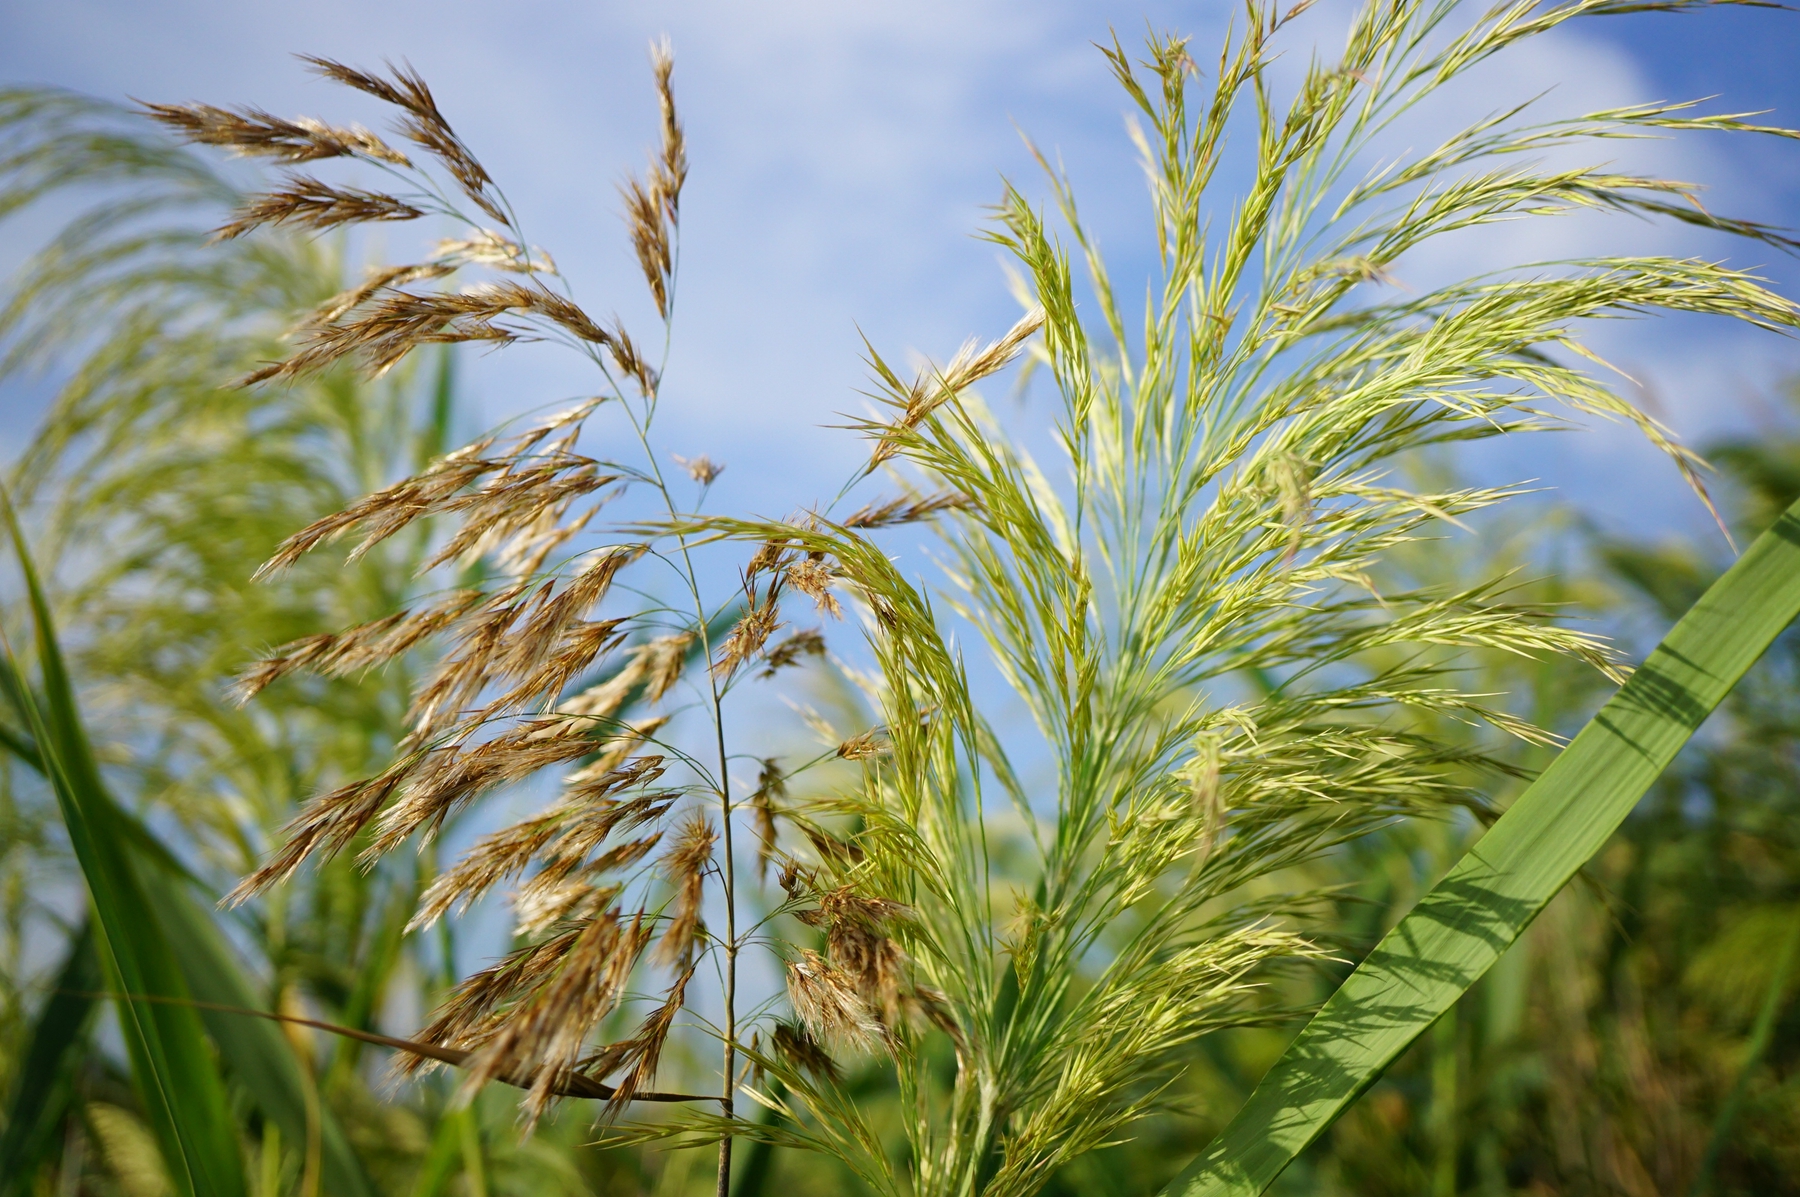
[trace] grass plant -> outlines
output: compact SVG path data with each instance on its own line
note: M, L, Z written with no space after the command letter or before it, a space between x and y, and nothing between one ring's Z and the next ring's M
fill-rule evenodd
M1577 18L1700 4L1596 1L1491 6L1370 0L1355 11L1340 58L1314 60L1285 97L1270 79L1293 10L1250 3L1204 72L1182 38L1154 34L1140 63L1115 42L1102 49L1130 103L1150 185L1155 266L1140 310L1126 312L1067 180L1049 167L1050 212L1009 185L990 235L1018 261L1025 315L1006 333L908 377L869 349L878 413L860 421L868 462L834 499L779 521L705 511L717 467L702 457L670 472L655 424L674 323L685 144L666 46L651 55L662 133L647 172L622 188L628 236L663 327L650 336L590 313L415 72L307 60L321 75L391 106L397 135L197 103L146 106L184 139L293 167L347 160L385 181L378 191L292 170L222 221L218 262L253 267L266 234L436 219L467 230L327 296L217 403L224 419L291 392L342 394L347 429L368 415L367 396L429 346L552 341L593 366L593 397L407 462L367 459L347 493L278 546L259 572L285 596L343 594L314 550L348 539L347 577L372 576L333 631L306 629L239 674L239 715L199 697L217 778L254 763L273 711L374 700L392 732L291 783L318 788L231 896L247 909L279 912L305 866L395 877L393 928L423 933L503 888L512 892L513 950L455 984L403 1057L411 1070L457 1065L463 1103L494 1080L519 1087L528 1129L564 1098L602 1099L611 1143L718 1147L716 1192L731 1192L735 1140L830 1155L874 1193L1027 1195L1152 1111L1200 1037L1285 1016L1270 982L1327 954L1299 867L1395 819L1465 810L1492 819L1491 788L1517 771L1493 739L1446 731L1465 723L1541 748L1556 739L1458 672L1468 653L1573 659L1618 682L1629 672L1601 640L1518 598L1504 573L1419 588L1381 583L1391 555L1520 493L1517 487L1408 488L1399 470L1427 447L1557 427L1553 407L1634 424L1706 498L1699 460L1620 393L1582 337L1595 319L1687 311L1791 330L1800 310L1745 272L1702 259L1622 255L1530 264L1417 292L1392 285L1397 264L1436 238L1488 224L1595 212L1682 222L1787 250L1779 230L1710 214L1690 184L1534 158L1673 130L1792 135L1675 103L1542 120L1511 101L1435 146L1377 158L1394 123L1479 65ZM1257 1192L1474 979L1583 862L1791 612L1791 544L1764 539L1482 845L1485 888L1514 900L1470 946L1427 924L1474 866L1461 867L1357 973L1201 1162L1185 1191ZM830 652L876 714L809 757L740 752L732 724L765 684ZM1050 377L1062 470L1040 468L976 391L1023 356ZM479 802L544 773L560 783L547 805L481 839L442 871L398 865ZM1400 959L1435 986L1432 1002L1400 1003L1379 1043L1347 1034L1387 1000L1369 987ZM938 532L944 578L907 577L884 546L896 526ZM711 1085L666 1085L658 1068L688 1032L718 1045ZM1029 727L999 726L983 713L973 647L1030 712ZM872 1057L898 1094L897 1124L877 1123L845 1078ZM769 954L786 979L785 1002L740 986L745 954ZM1617 748L1634 718L1657 743L1651 761ZM861 647L804 625L849 617Z

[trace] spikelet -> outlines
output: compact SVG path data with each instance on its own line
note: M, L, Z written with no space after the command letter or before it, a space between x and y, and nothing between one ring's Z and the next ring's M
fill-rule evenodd
M826 652L824 638L817 629L808 629L792 633L764 653L764 668L759 676L767 678L772 676L782 669L800 664L804 658L811 657L823 658Z
M774 1049L782 1058L795 1067L805 1069L820 1078L834 1084L841 1082L839 1069L828 1053L813 1038L804 1027L778 1022L772 1037Z
M735 624L721 647L712 667L715 676L727 680L746 662L757 655L780 624L777 615L778 608L771 597L758 598L753 594L749 609Z
M694 943L700 926L699 916L703 897L705 868L711 863L716 834L710 820L696 811L683 823L672 846L662 860L663 871L676 890L674 911L653 956L655 963L691 973Z
M331 677L342 677L365 672L389 662L465 615L482 597L478 590L457 590L432 605L413 612L403 612L338 633L307 637L286 644L235 679L229 694L240 707L272 682L292 672L304 670Z
M428 470L359 499L343 510L319 519L285 539L254 576L258 580L277 570L291 566L313 548L338 538L364 524L364 538L351 554L353 560L424 515L440 510L463 488L487 474L504 467L504 463L464 451L438 459Z
M841 618L841 608L836 598L830 590L833 580L832 570L824 563L823 554L813 553L792 565L786 573L786 581L799 591L815 600L818 610L835 618Z
M612 799L620 791L651 785L663 774L661 757L642 757L623 769L616 769L566 790L561 800L547 813L489 834L478 841L457 864L434 879L420 899L418 909L408 926L409 931L428 927L444 914L462 909L497 884L526 870L534 860L543 860L551 880L563 879L579 869L616 829L628 831L659 816L672 797L654 793L640 793L628 799ZM600 874L621 861L592 862L580 871Z
M656 638L637 650L644 666L645 702L658 702L680 678L688 651L694 640L692 634L683 633Z
M619 884L599 886L581 880L539 881L535 879L530 885L523 887L512 896L515 915L515 935L527 938L538 935L556 925L592 919L613 902L623 889Z
M776 818L779 811L779 804L787 797L786 777L775 758L767 758L762 761L757 787L748 800L753 813L758 839L757 865L759 882L766 878L768 865L774 859L777 842Z
M631 1069L618 1080L616 1093L609 1103L609 1113L615 1113L629 1103L636 1095L650 1087L654 1081L661 1054L677 1015L685 1003L686 990L693 976L695 966L689 963L666 993L664 1000L625 1044L619 1059L620 1066L629 1061Z
M671 455L672 460L686 471L692 479L704 487L709 486L724 472L725 467L724 463L715 463L705 454L691 459L678 455Z
M844 520L844 527L858 529L874 529L918 522L944 511L969 509L977 504L971 496L957 491L945 491L925 498L901 497L862 507Z
M174 105L142 103L144 113L170 128L191 143L221 146L241 156L263 156L290 163L330 158L359 156L398 166L411 167L412 161L371 132L358 126L338 127L304 116L290 122L250 106L234 110L198 103Z
M891 751L891 746L882 729L871 729L842 742L836 749L836 754L839 758L847 760L863 760L885 755Z
M316 852L331 854L342 850L377 815L414 766L414 762L404 758L374 777L353 782L311 800L282 831L283 845L261 867L238 884L225 899L229 905L236 906L291 876L306 858Z
M658 716L625 725L616 736L603 741L606 746L592 762L564 777L565 792L572 791L617 769L631 753L635 752L669 722L668 716Z
M558 274L557 267L547 252L535 246L529 251L497 231L489 229L474 229L469 237L458 239L442 239L436 244L432 257L438 262L457 265L476 264L516 273L535 273Z
M501 785L519 781L542 769L578 758L592 752L593 741L578 732L572 735L560 721L529 721L514 729L467 749L452 745L431 749L409 773L397 802L382 814L366 857L371 860L391 850L421 828L433 833L449 815L478 796ZM538 737L537 732L554 732L552 736Z
M310 176L290 173L276 190L252 197L235 211L233 220L215 230L212 236L219 241L235 239L265 224L295 224L305 228L324 230L351 223L405 221L425 215L425 211L391 195L352 188L332 186Z
M473 1028L483 1041L475 1048L457 1097L465 1102L486 1082L505 1076L533 1078L524 1109L528 1123L539 1117L554 1095L557 1082L579 1062L588 1033L617 1006L630 972L648 937L641 913L625 928L616 913L608 913L564 941L558 957L539 966L541 975L554 971L507 1011L503 1019Z
M690 965L679 974L659 1005L629 1038L611 1045L580 1063L577 1067L583 1075L598 1077L629 1069L620 1080L606 1110L608 1118L615 1115L652 1083L662 1051L677 1015L685 1003L686 991L695 969Z
M1016 357L1026 340L1043 326L1047 315L1042 308L1033 308L999 339L978 351L973 341L966 343L945 368L920 374L911 387L903 387L876 358L876 366L896 393L889 401L902 408L902 415L878 434L878 444L868 465L871 469L898 454L900 444L896 434L916 428L937 408L974 383L1003 369Z

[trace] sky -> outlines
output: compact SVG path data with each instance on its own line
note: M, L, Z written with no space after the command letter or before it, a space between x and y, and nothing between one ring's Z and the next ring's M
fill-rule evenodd
M863 337L894 362L946 359L966 337L995 337L1018 316L994 246L977 238L1005 177L1043 194L1021 133L1062 159L1126 295L1141 293L1150 234L1141 172L1122 126L1128 104L1092 43L1115 29L1128 46L1149 26L1191 33L1200 61L1221 36L1230 6L1157 0L912 0L908 3L620 3L319 0L304 5L218 0L0 0L0 83L47 83L113 98L255 104L280 114L382 123L378 109L306 72L290 55L305 51L368 66L404 58L426 75L446 112L520 210L530 239L551 251L586 305L646 329L654 323L618 217L617 181L641 165L656 133L646 45L668 35L693 168L683 202L681 281L663 418L671 450L727 462L713 505L778 514L829 496L861 455L856 437L828 426L867 409ZM1800 13L1749 10L1599 19L1534 40L1395 133L1401 150L1499 105L1545 91L1554 110L1717 94L1712 111L1774 109L1772 120L1800 124ZM1779 380L1800 368L1793 343L1696 319L1607 327L1597 341L1654 412L1692 440L1768 425ZM1672 471L1625 432L1604 430L1527 441L1490 452L1473 467L1497 479L1538 478L1623 529L1700 531L1706 520ZM1609 247L1702 254L1762 268L1790 296L1800 272L1767 249L1657 228L1572 222L1555 231L1489 230L1403 264L1401 282L1415 286L1462 271ZM1619 160L1708 184L1709 208L1780 224L1800 224L1800 144L1688 134L1678 141L1623 145ZM468 386L482 416L499 417L589 389L579 364L536 349L473 361ZM1328 54L1346 22L1347 3L1327 0L1293 25L1282 69L1292 78L1315 45ZM0 438L17 445L37 415L38 400L0 391ZM17 263L30 230L0 243L0 267Z

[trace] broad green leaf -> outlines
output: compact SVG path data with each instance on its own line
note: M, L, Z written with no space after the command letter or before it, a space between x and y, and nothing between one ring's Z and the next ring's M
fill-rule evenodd
M95 921L92 925L102 970L115 993L165 999L157 1002L119 1001L118 1020L147 1117L165 1158L170 1177L181 1197L243 1197L245 1189L239 1146L222 1080L197 1011L181 1004L191 997L163 924L134 863L131 842L124 834L79 720L47 605L11 502L0 496L26 588L35 628L43 699L35 697L9 644L5 646L4 665L17 692L89 890Z
M1424 1031L1477 981L1582 866L1596 854L1675 755L1772 641L1800 614L1800 503L1794 504L1687 612L1632 677L1493 827L1376 947L1287 1049L1224 1131L1164 1191L1166 1197L1247 1197L1261 1192Z
M86 923L70 938L68 954L54 981L54 986L34 1020L22 1056L22 1066L8 1104L5 1131L0 1136L0 1197L16 1197L29 1191L41 1165L55 1144L73 1093L72 1073L79 1062L95 1003L94 992L104 984Z

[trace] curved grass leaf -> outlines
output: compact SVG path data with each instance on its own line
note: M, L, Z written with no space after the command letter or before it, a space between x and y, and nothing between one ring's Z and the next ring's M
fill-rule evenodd
M336 1117L316 1100L287 1040L272 1024L201 1007L195 1011L228 1069L262 1111L296 1145L319 1140L321 1179L326 1191L346 1197L373 1197L374 1189ZM93 797L111 834L139 868L137 879L149 906L164 923L165 947L194 1000L215 1005L254 1008L260 1004L228 941L189 888L196 880L139 821L121 809L102 788ZM41 725L30 708L52 706L48 695L41 701L31 693L16 662L9 659L0 674L8 699L26 722ZM25 567L41 638L47 636L50 649L55 650L54 633L21 537L14 524L15 545ZM49 777L39 743L53 735L51 722L43 719L37 739L16 736L3 746ZM87 1004L79 995L100 987L98 974L81 984L60 984L40 1022L48 1021L62 1002ZM90 760L84 773L97 779L99 773ZM6 1144L10 1148L15 1123L9 1120ZM70 697L68 719L79 719ZM13 1175L11 1168L0 1166L0 1178ZM88 945L85 959L93 962L93 947ZM0 1152L1 1166L14 1157ZM63 674L58 656L54 672Z
M321 1191L336 1197L374 1197L374 1189L337 1118L320 1103L292 1048L275 1023L199 1006L200 1017L231 1077L243 1088L267 1118L279 1126L286 1142L303 1145L318 1139ZM145 885L163 918L175 956L196 1002L256 1010L263 1004L236 961L233 950L213 918L178 879L158 870L144 870Z
M1247 1197L1261 1193L1405 1049L1477 981L1582 866L1595 855L1674 756L1772 641L1800 614L1800 503L1793 505L1687 612L1632 677L1493 827L1380 943L1322 1008L1264 1078L1241 1110L1194 1163L1164 1189L1165 1197Z
M113 992L150 995L182 1001L191 995L169 945L169 935L150 899L80 723L46 603L11 503L0 497L26 586L34 623L42 682L42 701L33 695L8 644L6 666L24 697L22 704L89 890L95 921L92 926L102 970ZM128 1001L118 1003L118 1018L144 1108L180 1197L242 1197L246 1193L237 1136L224 1087L198 1014L178 1004L150 1004Z

